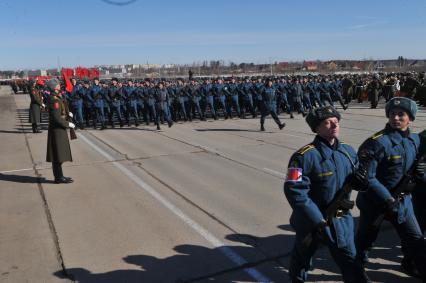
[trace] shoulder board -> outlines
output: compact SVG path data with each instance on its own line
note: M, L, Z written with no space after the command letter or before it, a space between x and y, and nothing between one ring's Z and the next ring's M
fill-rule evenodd
M376 140L382 136L383 136L384 132L383 130L379 132L370 137L371 139Z
M348 145L346 142L342 141L340 141L340 144Z
M308 151L315 148L316 147L312 144L309 144L305 146L298 150L297 153L301 154L302 155L306 153Z

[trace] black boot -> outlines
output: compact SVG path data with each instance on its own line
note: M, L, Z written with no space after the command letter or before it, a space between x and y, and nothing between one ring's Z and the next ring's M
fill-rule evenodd
M410 258L404 257L402 261L401 262L401 267L404 273L417 278L421 278L420 272L419 272L414 263Z
M260 130L261 131L265 131L264 125L262 123Z

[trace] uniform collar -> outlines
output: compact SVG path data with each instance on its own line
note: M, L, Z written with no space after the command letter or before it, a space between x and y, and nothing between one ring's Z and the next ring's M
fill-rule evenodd
M403 137L401 132L397 130L392 128L389 124L387 124L385 129L386 133L389 137L393 144L396 145L401 143L404 137ZM411 133L409 128L408 130L408 136L406 137L410 137Z
M318 151L320 152L321 156L325 159L329 159L331 158L334 151L342 151L342 146L338 139L336 139L335 143L337 143L333 146L330 146L326 141L319 136L317 135L315 138L313 143Z

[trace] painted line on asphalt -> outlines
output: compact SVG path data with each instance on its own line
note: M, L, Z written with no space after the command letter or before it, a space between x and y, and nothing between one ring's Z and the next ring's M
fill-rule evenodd
M9 170L7 171L0 171L0 174L10 173L15 172L28 171L32 171L35 169L33 168L26 168L24 169Z
M228 258L237 265L243 265L249 263L239 255L208 231L185 214L178 208L165 198L149 185L131 171L121 164L115 161L113 157L88 139L84 135L80 134L79 137L96 151L107 159L111 161L113 165L134 182L172 212L201 236L216 248L217 248ZM246 268L243 270L258 282L272 282L255 268Z
M284 173L280 172L267 168L263 168L263 170L267 172L277 176L284 179L287 176Z

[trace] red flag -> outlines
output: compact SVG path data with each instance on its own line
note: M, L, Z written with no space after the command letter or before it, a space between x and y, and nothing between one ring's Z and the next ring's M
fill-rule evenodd
M73 86L67 74L66 70L63 69L62 71L62 75L64 79L65 85L65 90L70 93L72 92Z
M37 84L41 85L42 86L46 85L45 84L41 77L39 75L37 79Z

